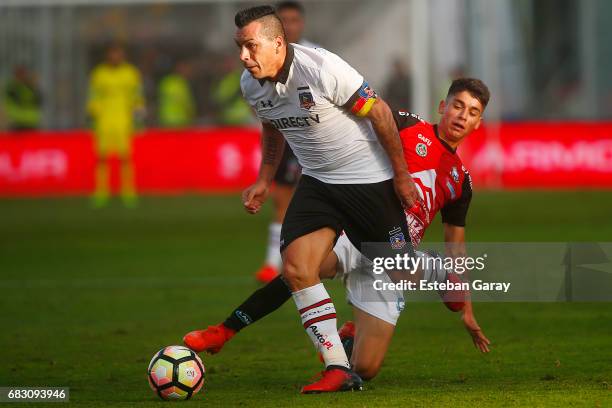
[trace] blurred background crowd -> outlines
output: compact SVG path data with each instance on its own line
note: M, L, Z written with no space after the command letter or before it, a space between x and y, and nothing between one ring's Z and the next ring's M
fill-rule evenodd
M612 2L601 0L399 0L373 1L343 0L329 1L304 1L306 25L303 37L340 55L361 71L375 89L394 106L411 110L430 120L435 119L432 107L443 97L451 78L464 75L478 76L488 83L494 96L487 115L489 120L610 120L612 116L612 25ZM233 39L233 14L250 3L233 1L61 0L4 0L0 5L0 76L2 86L0 130L43 129L61 130L89 127L88 102L92 96L92 72L97 65L109 60L109 48L136 68L139 75L143 110L138 119L140 125L148 127L182 127L249 124L254 122L240 95L239 80L241 69Z

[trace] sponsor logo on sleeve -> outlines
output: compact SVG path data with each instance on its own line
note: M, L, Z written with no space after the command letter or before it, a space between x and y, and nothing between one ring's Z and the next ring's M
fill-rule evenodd
M401 110L398 111L399 115L404 116L411 117L418 120L422 122L425 122L419 115Z
M448 188L451 195L451 199L455 199L456 197L456 192L454 188L452 183L451 183L450 179L447 179L446 184L447 188Z
M454 166L453 166L450 173L451 175L451 176L455 182L459 182L459 173L456 167Z

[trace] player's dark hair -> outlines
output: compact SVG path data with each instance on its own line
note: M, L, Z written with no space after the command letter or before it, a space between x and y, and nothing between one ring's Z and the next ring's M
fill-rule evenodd
M469 92L471 96L479 100L483 107L483 111L485 109L489 101L490 97L490 93L488 88L481 79L471 78L458 78L453 81L448 91L447 98L455 95L461 92L465 91Z
M284 10L294 10L298 12L302 15L304 15L305 11L304 7L300 2L296 1L282 1L277 3L276 4L276 12L280 12Z
M256 6L238 11L235 16L235 24L238 28L242 28L248 24L254 21L269 15L275 15L275 10L272 6L266 5Z
M254 21L258 20L262 21L263 28L262 32L267 38L272 39L278 36L285 38L284 30L282 24L273 7L268 5L261 5L241 10L235 14L235 24L238 28L242 28Z

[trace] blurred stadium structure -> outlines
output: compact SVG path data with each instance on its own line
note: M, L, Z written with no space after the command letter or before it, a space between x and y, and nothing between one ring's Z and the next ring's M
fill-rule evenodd
M408 107L428 117L433 104L447 85L449 72L463 66L465 72L482 78L490 85L494 97L488 116L498 115L506 119L612 119L612 27L608 23L612 17L612 3L605 0L454 0L330 1L304 1L308 18L306 37L343 56L362 71L376 89L381 89L390 72L392 59L398 55L410 64L414 78L415 106ZM200 62L196 93L201 106L199 113L200 123L211 121L208 87L219 77L225 55L236 56L232 39L234 11L250 3L232 1L60 0L2 0L0 4L0 43L1 77L6 78L15 64L25 64L38 73L45 94L44 123L45 128L72 128L84 125L87 75L92 66L100 60L100 52L111 39L125 42L149 84L147 97L154 98L155 82L172 68L175 59L188 56Z
M304 0L307 16L306 38L342 56L359 70L381 94L392 72L393 61L403 60L409 68L413 84L397 84L411 89L413 106L401 106L431 120L436 120L434 110L454 75L464 74L481 78L490 86L493 97L485 117L488 121L487 142L493 144L483 159L490 167L500 166L500 144L507 141L502 123L521 121L585 121L601 123L612 119L612 25L612 2L605 0L384 0L372 1L344 0ZM212 96L215 84L239 64L233 40L235 11L254 2L195 0L157 1L135 0L0 0L0 79L4 85L10 77L14 67L21 64L37 74L42 96L42 129L57 131L87 128L86 108L88 76L93 66L101 60L104 48L114 40L126 45L130 59L142 72L147 103L147 127L157 127L158 84L178 60L188 60L196 69L191 81L197 110L195 124L199 126L217 126L220 107ZM589 165L600 181L584 185L588 187L612 186L612 133L610 124L589 128L586 142L566 134L566 144L557 148L551 160L558 165L567 160L567 154L580 157L599 151L599 156ZM17 168L15 152L2 164L3 145L0 149L0 193L10 193L2 179L23 176L6 175L7 167ZM551 141L563 126L549 128L531 128L527 133ZM528 155L551 146L527 144L519 148ZM505 186L500 170L485 184L496 187ZM6 128L6 114L0 113L0 128ZM557 167L540 163L552 175ZM552 186L548 183L531 183L535 186ZM524 128L516 131L524 137Z

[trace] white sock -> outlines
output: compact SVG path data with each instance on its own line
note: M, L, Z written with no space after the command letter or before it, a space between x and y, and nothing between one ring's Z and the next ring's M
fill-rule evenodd
M280 271L282 264L282 260L280 250L280 239L282 224L280 223L271 223L269 226L268 244L265 264L276 267Z
M351 367L337 331L337 327L336 310L323 284L319 284L291 293L301 316L302 323L317 350L322 354L326 368L331 365L342 366L349 368Z
M416 251L417 258L420 258L421 266L423 273L423 279L429 282L437 282L441 283L447 281L447 270L443 266L443 258L438 256L438 257L433 256L427 253L420 251Z

